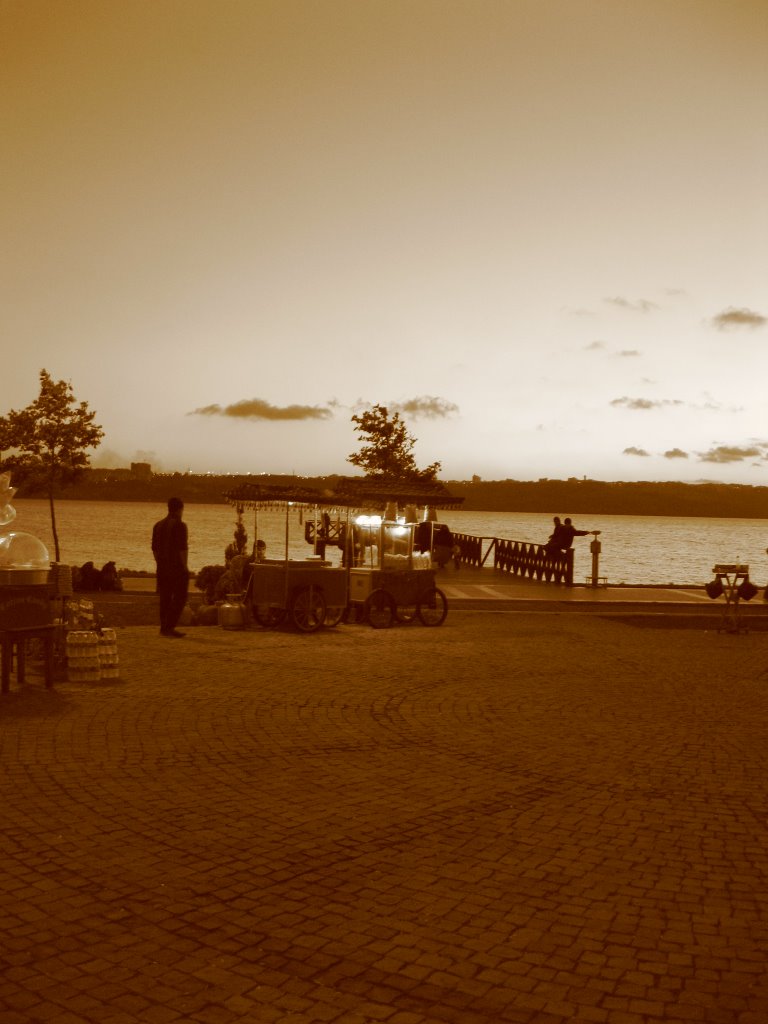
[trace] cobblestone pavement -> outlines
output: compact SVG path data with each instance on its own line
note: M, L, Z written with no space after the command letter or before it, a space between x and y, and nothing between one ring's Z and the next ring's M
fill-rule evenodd
M497 1024L689 1022L763 1024L768 1020L768 637L699 631L645 630L584 615L456 612L438 629L410 626L378 631L354 625L307 635L197 628L180 641L161 639L152 627L131 627L119 632L120 681L60 684L48 693L36 677L0 700L0 900L0 1024L231 1024Z

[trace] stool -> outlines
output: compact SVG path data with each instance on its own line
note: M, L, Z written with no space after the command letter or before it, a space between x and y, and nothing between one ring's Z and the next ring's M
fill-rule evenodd
M0 629L0 644L2 648L2 664L0 692L5 693L9 692L12 667L14 644L16 648L17 680L19 684L24 684L26 665L26 639L41 639L44 644L44 675L46 688L52 688L54 679L54 624Z

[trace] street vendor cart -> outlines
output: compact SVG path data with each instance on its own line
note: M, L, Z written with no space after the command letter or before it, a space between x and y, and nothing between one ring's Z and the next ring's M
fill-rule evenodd
M435 585L435 571L432 565L430 550L413 550L417 524L402 521L397 517L362 516L356 519L357 535L363 539L354 566L349 569L348 602L359 618L369 622L375 628L388 628L394 621L411 622L417 617L424 625L437 626L443 622L447 613L447 601L444 594Z
M336 625L340 620L347 605L346 590L346 571L342 568L335 568L321 560L308 559L283 561L269 560L254 564L246 599L250 602L254 617L259 624L266 627L274 627L281 624L287 615L299 631L312 632L324 625Z
M285 557L255 560L244 600L260 626L275 627L288 620L300 631L309 632L345 621L369 622L374 628L385 628L397 622L419 621L432 627L442 624L448 611L445 595L436 587L431 558L431 514L436 507L453 507L461 502L438 484L405 486L362 478L336 478L333 487L322 491L310 488L282 487L246 483L224 495L229 503L242 510L282 509L285 514ZM298 518L311 553L302 558L289 557L291 520ZM326 556L335 548L334 559Z

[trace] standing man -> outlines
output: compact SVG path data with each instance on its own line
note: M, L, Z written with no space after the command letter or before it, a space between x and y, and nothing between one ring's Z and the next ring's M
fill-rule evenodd
M187 603L188 583L188 530L182 519L184 505L181 499L173 497L167 501L168 515L153 526L152 549L157 569L157 589L160 605L160 635L167 637L179 638L186 635L175 628Z
M579 536L586 536L590 531L577 529L573 526L571 518L565 518L560 534L560 547L564 550L571 548L574 537Z
M553 516L553 531L549 538L545 547L550 554L554 554L561 551L564 548L561 542L563 539L563 525L559 516Z

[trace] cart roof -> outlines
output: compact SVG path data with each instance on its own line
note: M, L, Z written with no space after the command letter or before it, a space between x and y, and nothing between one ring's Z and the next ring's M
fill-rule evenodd
M429 506L435 508L457 508L465 499L452 495L440 481L406 481L380 477L339 477L332 479L325 488L307 486L298 481L295 485L273 485L254 482L245 482L225 493L224 497L232 505L254 508L280 508L288 504L315 507L366 509L379 509L391 502L406 505Z

